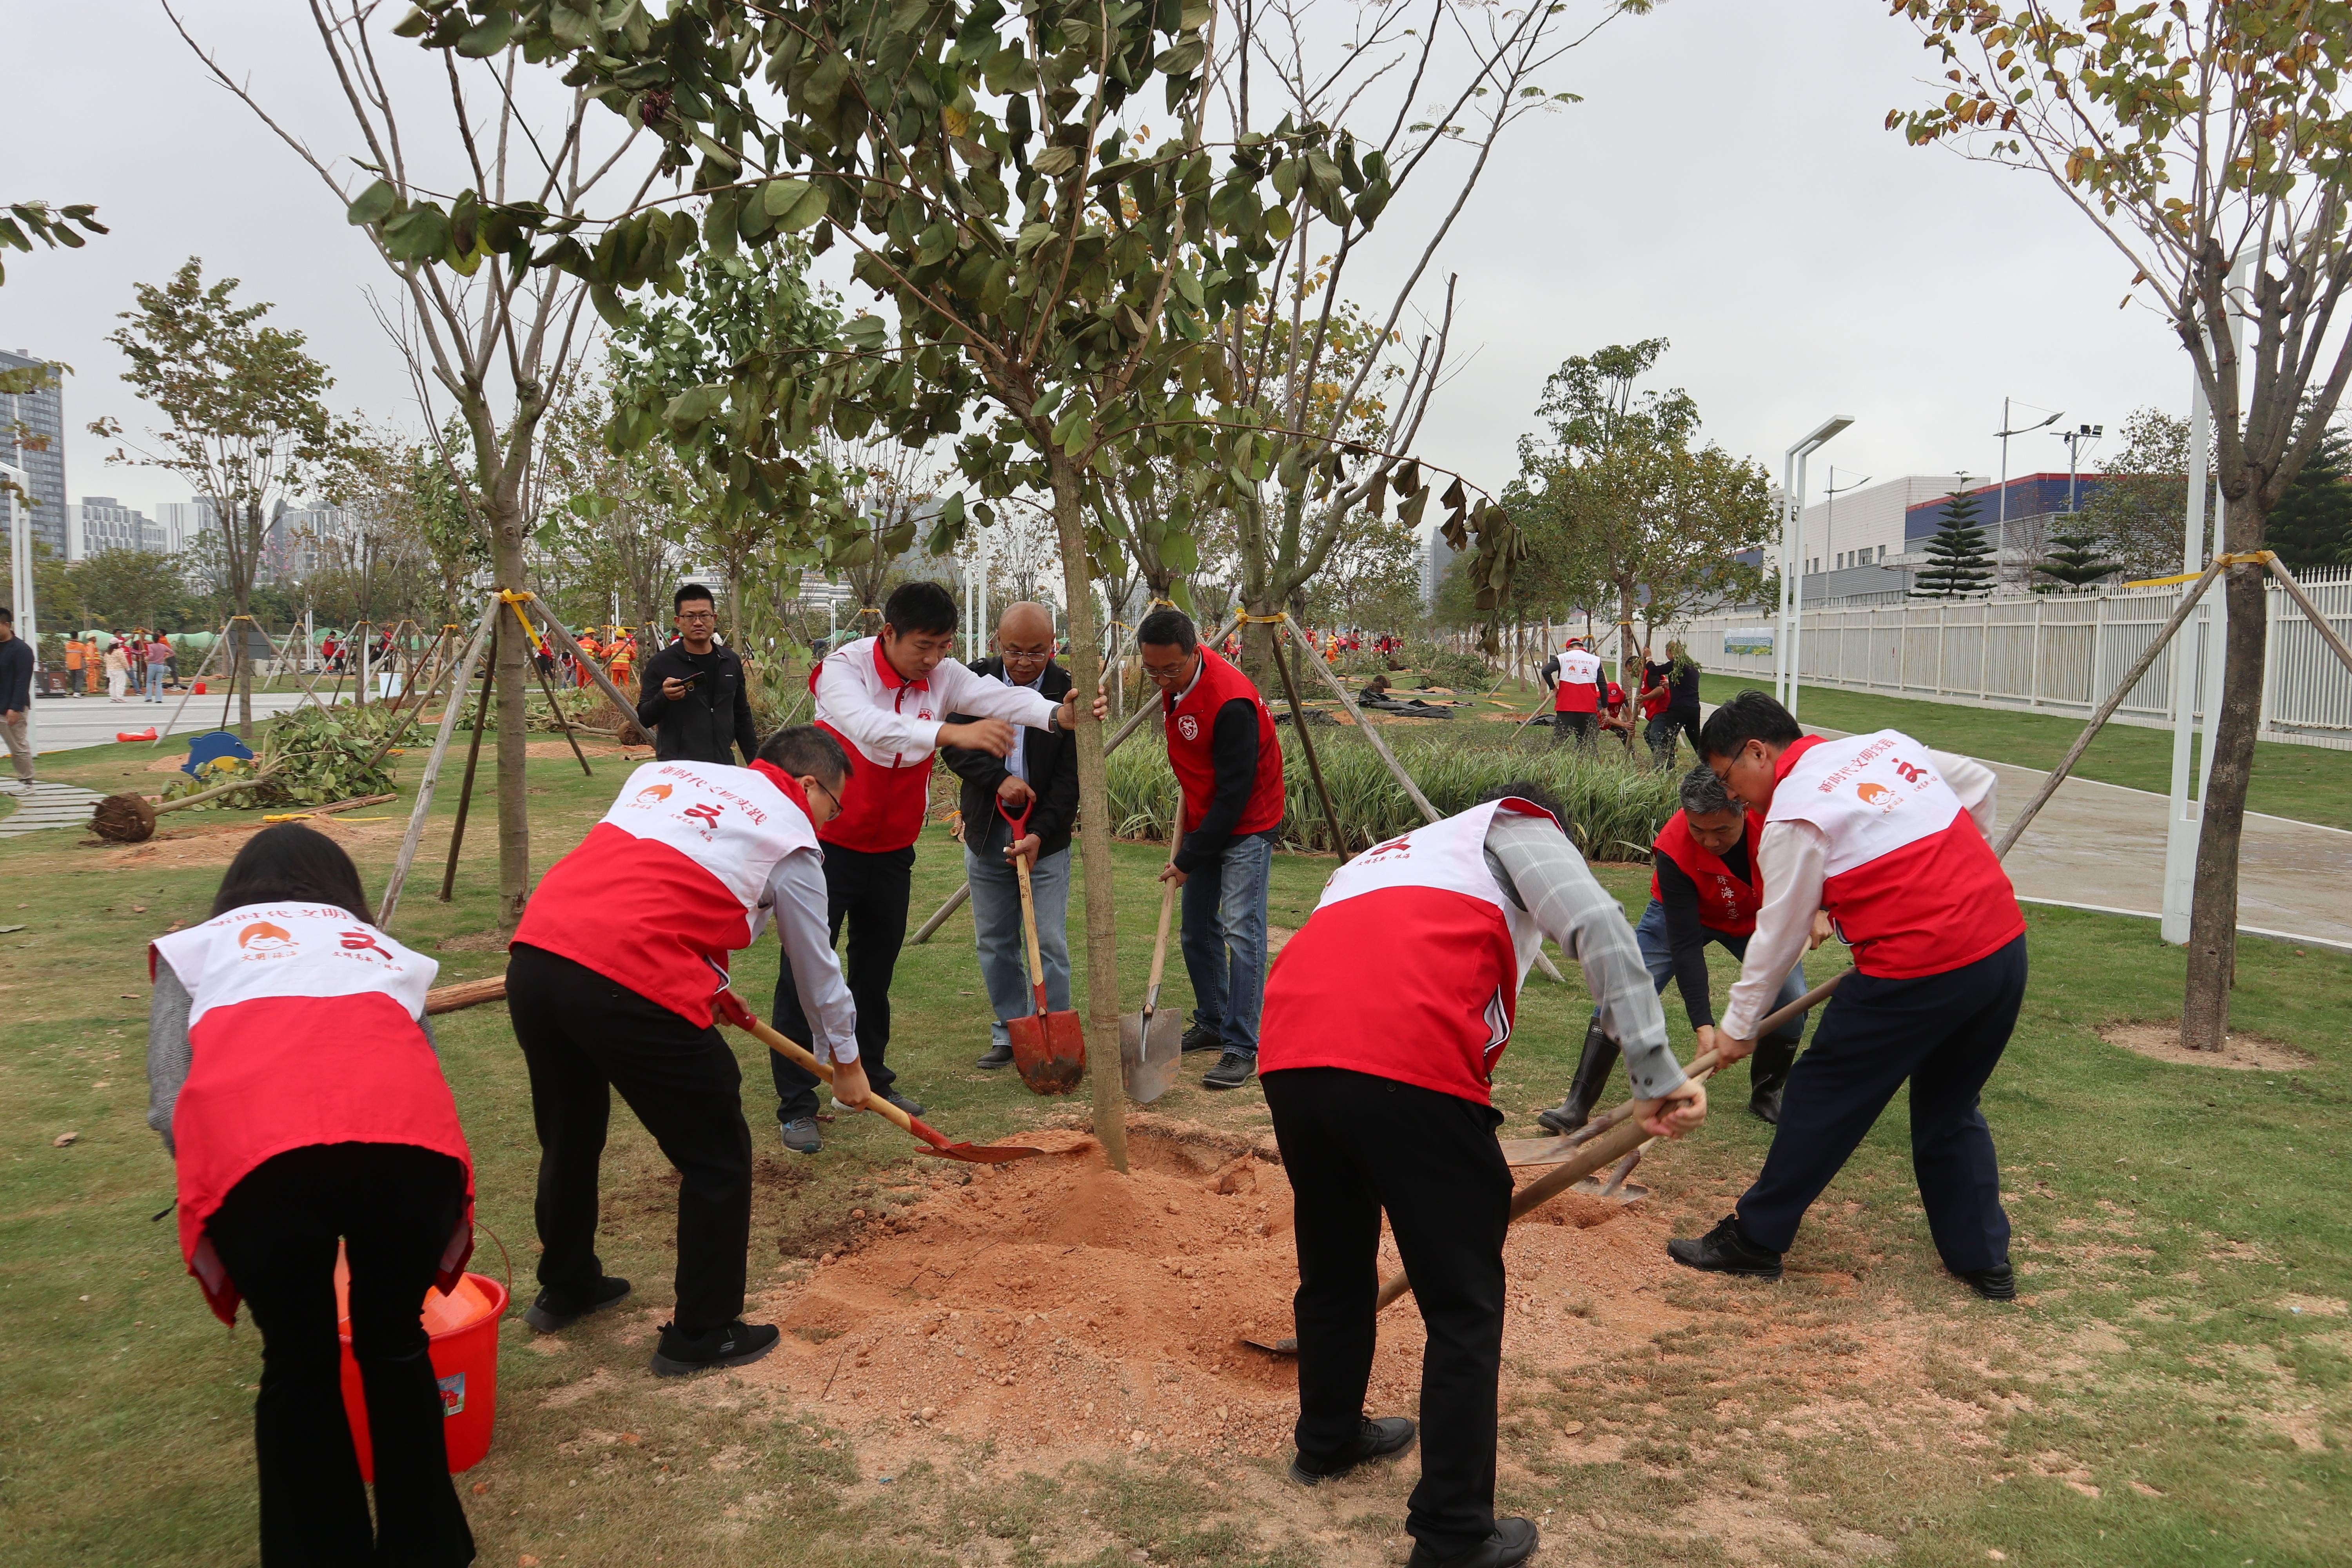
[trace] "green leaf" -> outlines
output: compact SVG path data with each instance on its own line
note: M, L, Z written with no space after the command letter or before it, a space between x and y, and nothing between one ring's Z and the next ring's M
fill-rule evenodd
M1076 149L1066 145L1047 148L1032 161L1032 166L1039 175L1051 178L1066 174L1077 164L1079 154Z
M390 216L399 205L398 193L387 181L379 179L373 183L352 202L347 210L347 220L352 226L373 225Z
M515 29L518 18L513 11L499 10L477 26L459 34L455 46L456 52L466 57L478 58L497 54L506 47Z
M406 262L426 262L442 258L448 249L449 227L446 216L433 202L422 202L411 205L386 220L380 230L386 248L394 259Z

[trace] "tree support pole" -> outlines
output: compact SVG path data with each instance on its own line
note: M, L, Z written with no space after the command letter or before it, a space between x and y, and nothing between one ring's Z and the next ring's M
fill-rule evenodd
M152 744L159 745L171 735L193 694L193 689L207 673L226 641L228 626L226 622L214 645L194 675L187 678L183 696L168 721L159 731L157 738Z
M1333 850L1344 858L1347 853L1346 842L1308 731L1308 721L1293 672L1291 658L1286 657L1282 642L1277 638L1274 647L1275 661L1281 677L1299 742L1328 826Z
M2352 649L2335 633L2326 617L2308 597L2298 581L2273 552L2263 551L2257 553L2266 567L2305 616L2309 624L2348 670L2352 670Z
M485 679L482 683L468 749L467 759L454 817L452 838L438 900L446 904L454 900L454 887L477 770L482 734L485 730L492 683ZM495 628L491 634L490 657L494 658L499 634Z
M417 786L416 796L403 843L376 912L378 928L389 929L406 876L419 847L439 773L463 704L466 683L474 674L496 626L497 600L488 601L484 614L456 677L436 738Z

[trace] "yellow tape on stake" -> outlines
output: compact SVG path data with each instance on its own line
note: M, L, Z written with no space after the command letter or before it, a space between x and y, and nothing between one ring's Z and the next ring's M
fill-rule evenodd
M2126 582L2123 586L2132 588L2175 585L2194 581L2203 574L2204 568L2198 571L2158 578ZM2224 566L2249 563L2266 564L2273 559L2273 552L2266 550L2221 555L2216 563Z

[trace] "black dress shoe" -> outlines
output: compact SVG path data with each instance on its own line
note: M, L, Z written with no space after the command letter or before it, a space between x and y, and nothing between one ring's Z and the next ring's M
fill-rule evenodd
M1764 1122L1777 1126L1780 1119L1785 1086L1780 1082L1757 1085L1752 1091L1748 1108L1751 1113Z
M1995 1301L2014 1301L2017 1294L2012 1267L2005 1262L1986 1269L1954 1272L1985 1300Z
M1014 1058L1008 1040L994 1045L974 1063L979 1068L990 1070L999 1069L1013 1065Z
M527 1324L539 1332L554 1332L586 1316L618 1303L631 1292L630 1281L615 1277L602 1277L593 1285L578 1291L542 1289L524 1315Z
M1343 1476L1367 1461L1398 1455L1412 1444L1417 1430L1412 1418L1402 1416L1363 1420L1356 1441L1339 1463L1328 1468L1309 1464L1302 1455L1294 1458L1289 1468L1290 1479L1300 1485L1312 1486Z
M1222 1038L1218 1032L1199 1025L1194 1025L1186 1030L1181 1038L1181 1052L1184 1054L1210 1051L1222 1051L1223 1047Z
M910 1117L920 1117L925 1110L923 1105L894 1090L883 1092L881 1097Z
M1782 1277L1781 1254L1757 1247L1740 1233L1736 1215L1727 1215L1714 1229L1700 1238L1670 1240L1666 1246L1670 1258L1675 1262L1699 1270L1778 1280Z
M781 1340L780 1331L772 1325L751 1325L740 1320L723 1327L696 1334L684 1333L672 1323L664 1323L657 1347L651 1359L651 1369L658 1376L680 1376L714 1367L743 1365L760 1360L771 1352Z
M1484 1541L1465 1551L1443 1555L1418 1542L1408 1561L1408 1568L1509 1568L1526 1561L1536 1550L1540 1538L1534 1523L1524 1518L1498 1519L1495 1531Z

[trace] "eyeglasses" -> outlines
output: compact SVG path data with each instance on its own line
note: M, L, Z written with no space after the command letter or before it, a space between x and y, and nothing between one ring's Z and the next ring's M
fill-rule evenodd
M715 611L707 610L699 612L679 612L677 618L681 622L700 621L715 621L716 616Z
M842 803L837 794L830 788L810 775L808 782L811 785L825 794L832 804L832 815L837 817L842 813Z

